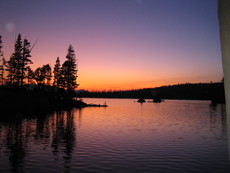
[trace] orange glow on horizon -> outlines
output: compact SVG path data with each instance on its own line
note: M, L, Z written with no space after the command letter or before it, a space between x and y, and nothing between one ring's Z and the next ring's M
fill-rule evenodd
M155 63L145 63L136 59L132 62L127 61L121 64L120 61L114 61L115 57L117 56L114 52L110 53L105 51L101 52L96 52L90 53L85 50L81 50L78 55L78 51L79 50L75 49L78 62L78 74L77 83L80 84L76 90L100 91L119 90L127 90L147 88L151 88L170 85L188 83L202 83L217 82L221 81L222 77L222 73L218 73L212 74L208 73L200 72L200 68L195 69L191 72L186 70L190 68L189 66L184 67L181 65L180 69L176 64L168 63L156 63L163 58L155 59ZM67 50L63 49L54 53L47 50L46 51L38 46L32 54L31 60L34 62L30 65L33 70L46 64L50 64L53 70L54 65L57 57L59 57L62 64L65 60ZM127 54L122 55L131 59L131 55ZM106 59L106 55L110 55L111 59ZM44 56L48 58L39 59L39 57L44 57ZM155 54L155 57L162 57L159 55ZM98 59L99 55L105 55L101 57ZM96 57L95 59L91 59L90 57ZM115 54L114 56L111 54Z
M111 91L122 90L131 90L135 89L152 88L164 86L181 84L190 83L205 83L216 82L220 82L220 80L217 76L214 80L211 81L204 78L206 77L202 78L196 78L198 79L192 78L178 78L161 80L143 81L126 81L118 80L111 82L104 80L99 81L95 79L78 79L78 84L80 84L77 90L82 90L80 89L91 91L106 91L113 90Z

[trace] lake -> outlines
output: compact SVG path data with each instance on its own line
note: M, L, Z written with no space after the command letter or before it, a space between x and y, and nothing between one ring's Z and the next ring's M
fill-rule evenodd
M32 116L31 118L17 120L10 122L0 121L0 172L92 172L131 172L135 173L144 172L149 172L153 173L204 172L213 173L230 172L230 162L229 157L225 106L220 104L216 105L211 105L210 101L168 100L161 103L151 103L147 102L142 104L138 103L133 99L83 99L84 102L89 103L102 104L107 103L110 107L91 107L80 109L74 109L70 111L60 111L47 115Z

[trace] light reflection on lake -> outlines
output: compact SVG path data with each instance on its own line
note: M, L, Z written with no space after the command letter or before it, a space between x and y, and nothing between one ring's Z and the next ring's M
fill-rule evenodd
M212 106L209 101L195 101L167 100L161 103L147 103L141 104L132 99L83 99L88 103L103 104L105 102L110 106L106 108L98 108L94 107L81 109L74 109L71 111L61 111L48 115L41 115L37 117L11 122L0 122L0 172L96 172L170 172L229 172L230 170L228 154L227 133L225 109L224 105L220 105Z

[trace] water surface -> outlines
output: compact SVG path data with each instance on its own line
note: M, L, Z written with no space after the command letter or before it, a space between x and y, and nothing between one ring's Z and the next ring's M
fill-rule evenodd
M71 111L61 111L48 115L33 116L33 118L10 122L0 122L0 172L107 172L155 172L159 173L186 172L230 172L228 152L227 133L225 109L224 105L211 105L209 101L200 101L170 100L160 103L147 103L141 104L132 99L84 99L85 102L90 103L103 104L105 102L110 106L106 108L98 108L94 107L81 109L74 109Z

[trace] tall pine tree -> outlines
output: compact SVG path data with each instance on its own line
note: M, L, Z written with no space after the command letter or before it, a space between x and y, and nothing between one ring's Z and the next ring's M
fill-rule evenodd
M74 50L71 44L68 49L68 51L66 57L67 60L62 64L61 71L61 83L62 87L68 90L74 90L78 85L76 79L77 81L77 69L76 58Z
M2 37L0 34L0 84L3 85L5 81L3 80L5 80L4 77L5 67L6 63L5 59L3 55L2 46L3 48L2 44L3 42L2 41Z
M13 83L18 86L21 86L25 83L23 82L26 77L25 74L25 72L28 66L26 65L31 64L32 64L32 61L28 58L31 57L30 52L30 44L28 40L26 39L22 40L24 41L22 43L21 34L19 34L17 39L15 43L15 48L14 52L7 63L8 79L9 84L13 84Z
M16 74L17 64L16 60L13 55L12 55L9 60L8 62L7 60L6 67L6 71L8 71L7 78L7 82L9 85L13 85L15 83L16 79Z
M20 84L23 85L23 80L26 78L25 73L25 72L28 68L27 69L28 65L27 67L28 64L32 64L32 61L28 58L31 57L30 52L30 42L26 39L24 39L23 44L22 55L21 64L20 62L21 73Z
M54 76L53 85L57 87L60 87L61 79L61 67L59 57L57 57L56 63L54 67L54 72L53 70Z
M15 72L14 76L15 74L16 85L19 86L21 85L21 75L22 77L21 69L22 57L23 59L22 55L23 57L22 52L22 48L23 50L22 43L21 34L19 34L17 39L15 43L15 49L13 54L12 57L13 58L15 63L16 63L15 66L16 70L15 68Z

